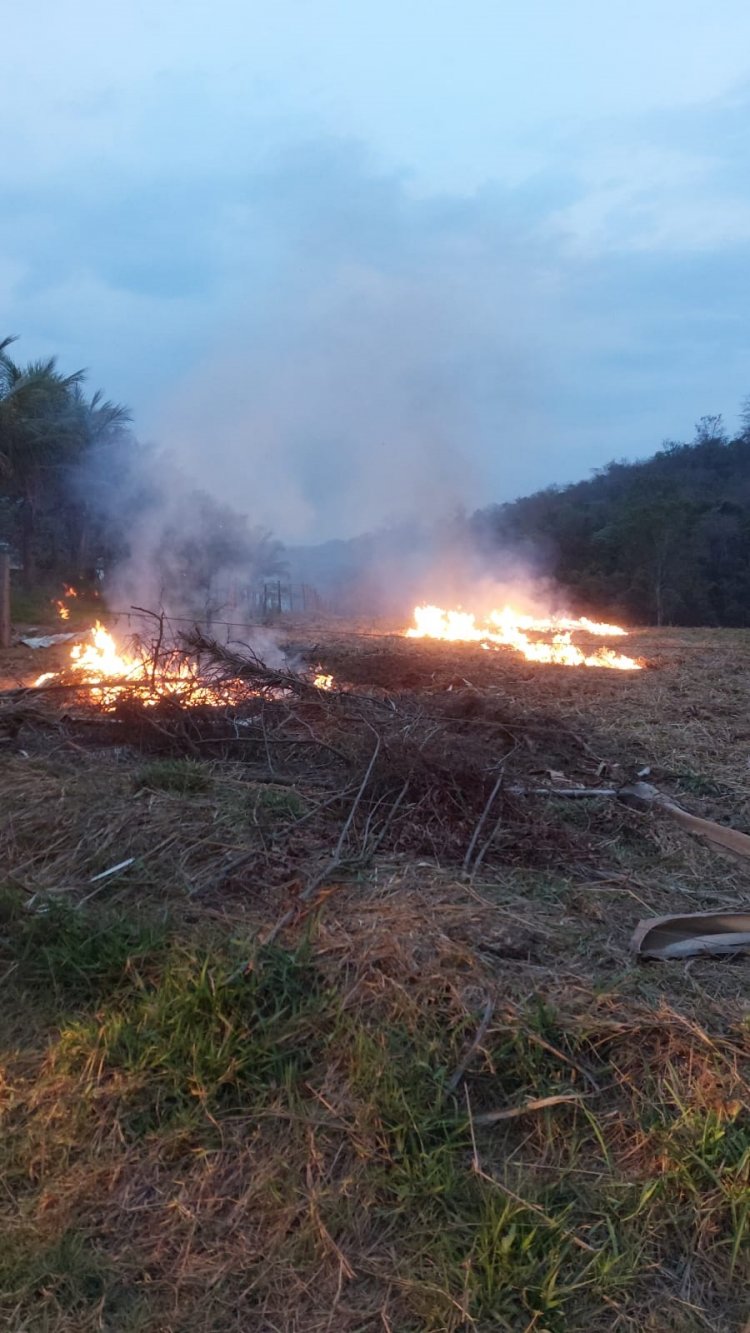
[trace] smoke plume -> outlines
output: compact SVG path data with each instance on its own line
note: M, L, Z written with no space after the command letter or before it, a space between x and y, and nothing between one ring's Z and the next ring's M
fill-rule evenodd
M278 155L249 174L242 203L226 220L224 281L214 323L182 380L162 400L157 414L160 461L148 460L148 503L133 506L124 487L117 505L128 514L128 558L117 572L113 594L127 602L180 604L180 579L193 578L192 604L211 601L199 553L209 546L222 576L248 579L266 571L269 534L290 545L291 573L312 583L311 570L327 589L380 613L412 600L478 578L466 527L459 533L454 514L490 497L480 459L507 455L510 478L538 398L540 347L529 316L542 299L533 264L518 262L519 240L493 196L463 201L419 198L402 177L380 173L352 144L316 144Z

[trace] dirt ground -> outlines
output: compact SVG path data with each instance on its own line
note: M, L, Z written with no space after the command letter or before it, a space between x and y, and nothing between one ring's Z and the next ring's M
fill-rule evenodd
M351 1330L642 1330L745 1330L750 1158L750 962L743 957L643 964L632 959L629 938L641 917L750 906L750 863L702 844L659 812L639 812L611 799L572 801L555 794L556 786L619 786L648 768L648 780L693 812L750 833L750 635L732 631L638 630L621 645L645 664L640 672L530 665L511 651L420 641L336 623L276 627L293 667L333 675L331 697L273 695L264 709L177 726L173 714L92 716L90 701L18 691L41 673L62 668L69 650L13 648L0 656L0 877L9 897L0 946L4 1017L7 1196L0 1223L12 1261L0 1266L0 1310L12 1330ZM302 951L321 982L287 1005L213 1012L215 998L283 963L282 994ZM250 1077L234 1034L267 1031L274 1040L254 1056L270 1073ZM134 924L167 930L169 945L115 944ZM316 1050L311 1064L273 1073L270 1051ZM220 1069L200 1052L200 1035L224 1053ZM61 913L52 943L43 925L50 906ZM88 939L115 940L103 961Z

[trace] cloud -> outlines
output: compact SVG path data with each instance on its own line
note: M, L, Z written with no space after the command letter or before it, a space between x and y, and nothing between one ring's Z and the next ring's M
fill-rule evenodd
M0 284L9 332L20 332L28 355L59 351L65 366L89 365L93 383L132 403L141 433L157 438L183 459L195 482L295 540L344 535L384 522L502 499L553 481L571 480L610 457L646 454L666 435L686 432L704 411L731 411L748 390L740 278L749 260L750 196L746 184L745 97L738 94L706 105L625 116L529 138L508 180L488 176L477 189L436 188L356 140L323 132L315 115L305 136L299 114L257 113L257 99L234 99L200 68L142 77L134 93L85 91L60 113L70 148L48 170L10 169L0 224Z
M577 196L549 213L550 234L561 236L570 250L588 258L602 253L645 252L708 254L750 241L750 194L747 187L748 144L746 128L750 103L750 88L745 84L728 95L697 107L642 115L589 127L584 137L568 136L564 145L569 172L578 182Z
M201 357L163 400L155 432L187 457L197 478L209 459L213 486L227 499L244 484L258 519L297 539L351 533L380 522L476 502L500 471L518 476L519 446L543 411L548 377L545 365L558 297L536 240L504 207L507 191L497 189L471 200L414 197L403 177L379 170L358 146L329 141L310 143L274 158L244 183L233 234L225 246L232 259L225 320Z

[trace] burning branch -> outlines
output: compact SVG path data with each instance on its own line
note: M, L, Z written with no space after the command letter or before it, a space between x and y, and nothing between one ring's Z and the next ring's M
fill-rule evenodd
M296 672L267 667L250 646L243 645L245 650L243 654L205 636L197 627L195 630L180 636L180 644L192 657L206 659L226 680L251 682L259 691L287 691L300 697L312 697L322 688L330 688L315 683Z

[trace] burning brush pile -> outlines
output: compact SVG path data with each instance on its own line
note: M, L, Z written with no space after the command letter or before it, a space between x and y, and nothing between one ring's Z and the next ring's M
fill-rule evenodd
M354 671L354 657L365 658L372 649L355 648L351 667L301 652L289 656L295 667L270 667L246 646L220 643L199 630L171 639L163 618L155 617L152 641L135 640L126 651L101 624L73 648L67 668L39 676L33 688L13 691L0 698L0 727L11 745L34 746L27 733L52 728L77 747L119 747L120 752L239 765L242 782L267 783L304 793L305 813L282 847L269 845L253 853L256 872L269 884L287 878L298 848L305 894L311 895L326 879L371 864L376 854L424 858L471 873L495 862L563 863L569 855L565 832L550 825L548 836L529 802L518 798L518 778L548 765L591 778L598 761L589 744L556 719L530 712L498 694L492 709L477 717L454 689L418 684L378 685ZM572 652L571 629L545 621L546 641L532 641L529 621L516 631L504 613L479 626L472 617L421 608L412 629L381 641L380 656L406 665L418 649L412 639L431 637L467 641L471 648L519 648L518 633L542 663L560 663L562 647ZM600 652L585 652L583 664L638 669L634 659L606 660ZM585 623L584 633L616 633L616 628ZM231 879L237 858L229 857L221 876Z
M178 643L165 641L164 622L160 618L158 638L150 644L135 636L129 649L119 649L111 633L98 621L87 638L71 649L69 666L58 672L45 672L36 679L34 688L55 687L58 691L88 696L89 704L100 710L115 712L118 704L136 703L148 708L157 708L170 702L189 709L200 706L219 707L235 703L238 697L229 680L217 678L211 663L202 661Z

